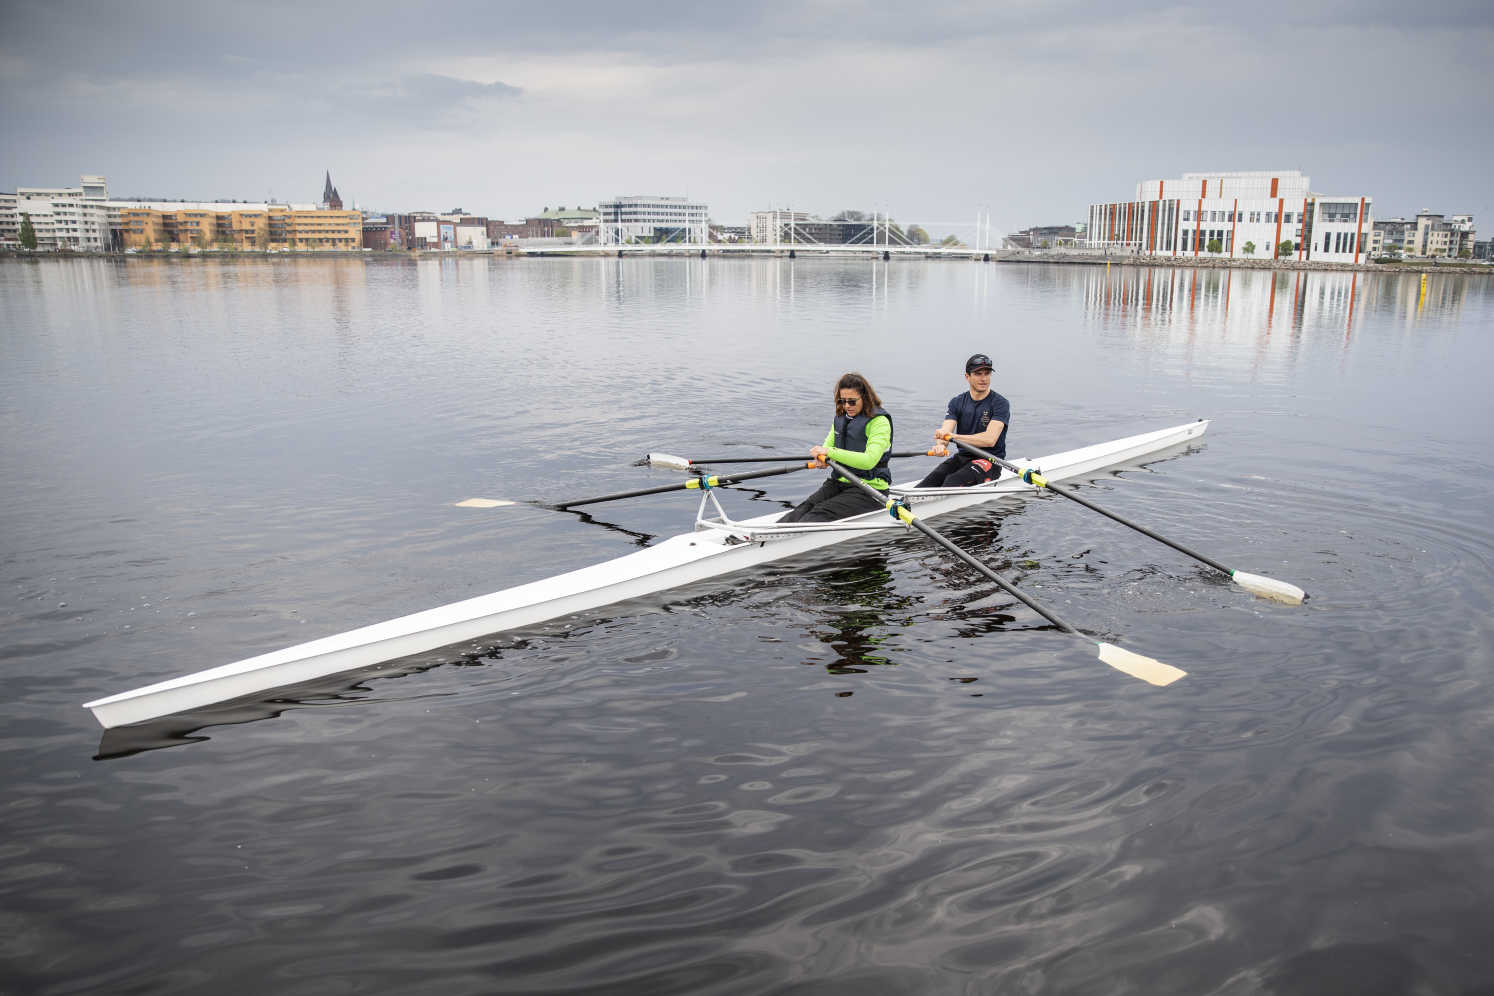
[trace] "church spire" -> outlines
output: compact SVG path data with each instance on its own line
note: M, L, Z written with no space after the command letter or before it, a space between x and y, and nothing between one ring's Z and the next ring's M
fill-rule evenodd
M323 209L341 210L343 205L339 193L332 183L330 177L330 169L326 173L322 201Z

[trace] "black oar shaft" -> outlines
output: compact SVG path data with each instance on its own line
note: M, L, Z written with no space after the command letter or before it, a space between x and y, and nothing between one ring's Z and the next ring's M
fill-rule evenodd
M954 556L977 571L1064 632L1083 637L1075 628L1022 592L996 572L969 554L938 532L924 523L909 509L864 482L851 471L833 461L829 461L830 466L834 467L841 475L877 501L882 502L902 521L921 532Z
M682 490L707 488L728 485L743 481L795 472L820 465L810 462L802 464L734 475L697 478L684 482L555 503L552 507L559 509L568 509L579 506Z
M689 459L688 464L695 465L765 462L780 462L786 460L802 460L807 461L814 458L807 456L770 456L709 458ZM888 458L907 458L930 455L924 451L909 451L888 454Z
M1088 500L1067 489L1046 480L1040 473L1034 472L1030 482L1072 500L1094 511L1166 545L1227 575L1235 573L1231 569L1206 556ZM960 447L971 453L989 460L1021 476L1029 469L1021 467L980 448L957 440L950 440Z

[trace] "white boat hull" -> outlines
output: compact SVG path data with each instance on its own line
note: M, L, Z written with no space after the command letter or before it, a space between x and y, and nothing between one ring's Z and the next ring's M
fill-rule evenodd
M779 512L743 521L740 525L759 527L746 542L732 537L729 529L704 529L672 537L628 555L563 574L334 635L85 703L105 729L139 723L521 628L672 589L867 535L867 531L761 532L784 513ZM1148 456L1203 436L1209 422L1201 421L1016 463L1038 467L1049 481L1061 481ZM1031 493L1034 489L1011 475L976 492L914 499L919 517L925 519L1001 498ZM879 510L845 522L875 522L890 529L906 528Z

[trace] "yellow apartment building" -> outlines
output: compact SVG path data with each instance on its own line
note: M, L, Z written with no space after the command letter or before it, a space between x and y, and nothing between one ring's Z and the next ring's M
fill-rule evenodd
M325 249L358 250L362 248L362 214L357 211L325 210L295 210L289 212L286 233L287 244L292 248L303 249Z
M123 243L126 248L145 249L168 242L162 212L146 208L126 208L121 210L121 224Z
M123 244L128 249L229 247L245 250L285 249L312 250L360 250L362 245L362 213L357 211L301 209L279 204L219 211L216 205L185 205L170 211L160 207L124 207L119 210Z
M269 246L269 210L254 209L232 211L220 216L220 230L227 233L236 247L247 249L262 249ZM221 223L226 219L227 225Z

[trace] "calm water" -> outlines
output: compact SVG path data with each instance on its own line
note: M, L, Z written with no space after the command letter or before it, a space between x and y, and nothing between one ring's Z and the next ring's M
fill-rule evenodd
M1474 993L1494 987L1494 562L1491 283L1474 278L1343 275L909 262L660 260L508 261L0 261L0 669L7 693L0 707L0 991L18 993ZM676 597L420 658L363 679L103 738L83 700L613 557L689 526L695 500L674 494L595 508L597 522L532 507L455 509L468 496L551 499L667 483L678 476L629 466L647 450L801 452L824 435L833 378L847 368L867 373L897 418L899 449L923 446L976 350L997 358L995 385L1013 401L1012 454L1032 456L1205 416L1216 421L1193 451L1096 480L1084 493L1232 565L1300 583L1313 597L1296 609L1257 600L1169 550L1056 497L963 517L947 532L1081 627L1191 672L1166 690L1125 678L914 535L793 561ZM806 473L723 499L740 516L767 512L815 487Z

